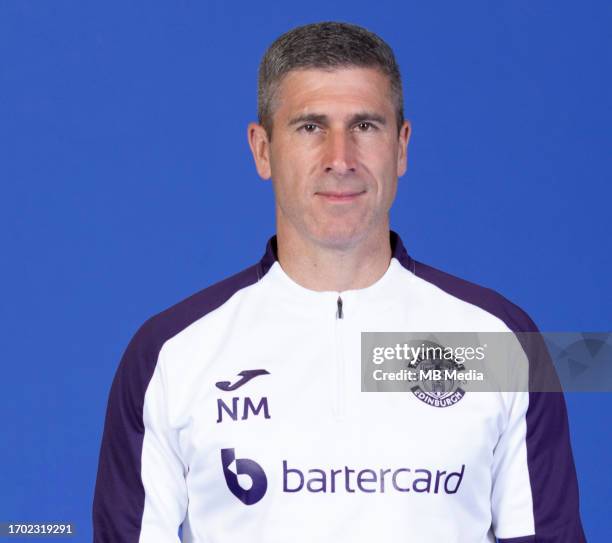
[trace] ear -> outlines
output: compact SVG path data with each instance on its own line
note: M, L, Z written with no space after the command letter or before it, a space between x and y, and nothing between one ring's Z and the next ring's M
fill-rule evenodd
M410 122L406 120L402 125L399 132L399 146L397 162L397 176L400 177L406 172L407 166L407 148L411 133L411 127Z
M257 171L260 177L265 180L269 179L271 176L270 157L270 144L265 129L259 124L253 122L248 125L247 134L249 144L255 163Z

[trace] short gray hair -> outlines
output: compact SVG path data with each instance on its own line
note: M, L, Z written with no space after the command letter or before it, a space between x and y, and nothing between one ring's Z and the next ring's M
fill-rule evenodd
M282 35L274 41L263 56L258 72L258 119L271 140L273 126L274 100L282 79L292 70L301 69L334 69L354 66L376 68L389 77L391 92L395 107L398 132L404 121L403 106L403 95L400 71L393 52L389 45L377 35L357 25L338 22L320 22L297 27Z

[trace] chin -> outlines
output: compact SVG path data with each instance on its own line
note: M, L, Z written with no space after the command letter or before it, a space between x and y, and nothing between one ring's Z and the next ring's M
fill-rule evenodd
M342 225L325 227L317 229L313 236L319 244L325 247L339 250L348 249L356 245L367 233L362 224L353 226L344 224Z

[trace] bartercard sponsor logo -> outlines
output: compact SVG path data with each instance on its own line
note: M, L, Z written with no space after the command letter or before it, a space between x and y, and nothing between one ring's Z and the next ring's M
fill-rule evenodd
M347 466L332 468L313 467L307 468L295 465L284 459L277 468L281 473L280 481L282 492L289 494L304 493L321 494L354 493L374 494L397 493L432 494L454 495L459 491L465 472L465 463L452 470L401 467L397 468L363 468L359 469ZM261 465L253 460L244 458L236 459L234 448L221 449L223 471L227 485L232 494L246 505L252 505L260 501L264 496L268 487L268 479Z
M221 449L221 457L223 472L227 486L234 496L246 505L253 505L262 499L267 490L267 478L265 473L261 466L256 462L250 459L244 458L236 459L234 448Z
M371 493L408 492L440 494L454 494L458 491L462 481L466 465L462 465L457 472L449 472L442 470L432 470L424 468L414 469L409 468L357 469L346 466L339 469L327 469L315 468L304 470L290 465L286 459L282 461L283 476L283 491L290 493L300 492L325 493L345 492L350 494L355 493Z

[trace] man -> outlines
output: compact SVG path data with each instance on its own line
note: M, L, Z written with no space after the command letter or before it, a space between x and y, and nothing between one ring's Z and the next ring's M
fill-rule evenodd
M460 402L440 410L409 394L367 394L360 391L360 335L362 331L535 331L528 316L501 296L415 261L408 255L398 235L390 231L388 213L395 196L398 177L405 174L410 125L403 117L401 78L392 51L380 38L358 26L325 22L297 28L280 37L265 54L259 73L259 123L248 126L248 138L259 175L274 182L277 230L259 263L198 293L145 322L130 342L112 385L103 437L93 510L95 542L177 542L180 525L184 541L242 542L337 541L494 542L584 542L578 508L578 494L563 397L557 393L467 394Z

